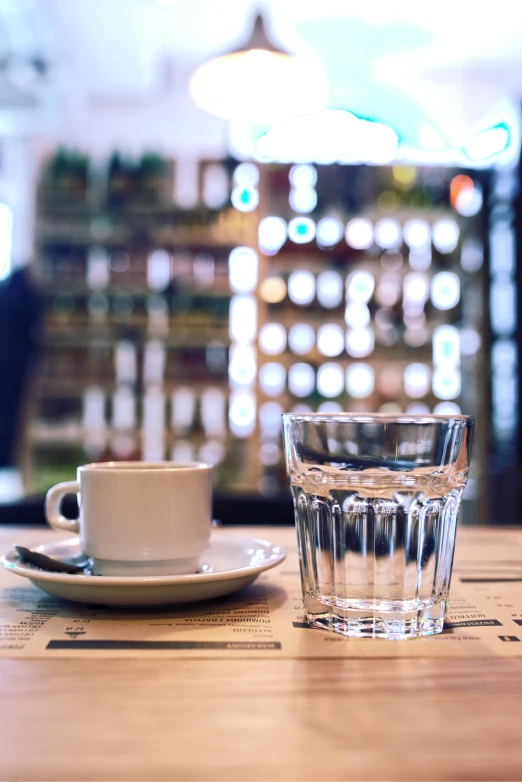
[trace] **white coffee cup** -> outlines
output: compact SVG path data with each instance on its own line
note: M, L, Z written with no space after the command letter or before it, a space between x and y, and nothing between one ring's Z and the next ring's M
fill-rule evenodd
M51 527L79 534L82 551L91 558L95 574L109 576L145 576L187 574L198 570L201 553L208 547L211 529L212 468L206 464L196 463L178 464L170 462L107 462L87 464L77 469L77 481L60 483L51 488L47 494L45 504L46 517ZM78 494L79 519L69 520L61 514L62 499L69 494Z

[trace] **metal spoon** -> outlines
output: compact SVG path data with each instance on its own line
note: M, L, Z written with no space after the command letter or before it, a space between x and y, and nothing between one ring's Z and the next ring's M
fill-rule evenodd
M88 558L83 554L72 558L69 560L58 560L50 557L39 552L34 551L23 546L15 545L14 547L20 557L21 561L32 564L44 570L72 574L81 572L90 564Z

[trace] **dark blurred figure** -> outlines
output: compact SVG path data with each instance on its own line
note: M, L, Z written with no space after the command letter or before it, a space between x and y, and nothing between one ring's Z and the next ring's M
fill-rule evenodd
M4 281L0 283L0 469L15 466L18 460L18 450L27 395L37 366L40 348L40 339L43 315L43 298L32 278L29 268L25 267L16 270Z

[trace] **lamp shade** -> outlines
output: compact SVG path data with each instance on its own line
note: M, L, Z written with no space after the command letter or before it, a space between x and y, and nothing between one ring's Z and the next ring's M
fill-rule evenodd
M320 67L306 57L292 55L275 46L267 35L262 16L258 15L255 20L252 34L246 44L239 49L204 62L193 74L190 81L190 94L196 105L208 112L223 119L258 124L270 124L279 119L308 112L324 105L328 95L328 82Z

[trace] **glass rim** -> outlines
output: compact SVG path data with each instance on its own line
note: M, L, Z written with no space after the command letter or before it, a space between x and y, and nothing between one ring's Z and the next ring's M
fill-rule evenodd
M475 423L476 417L471 415L455 414L411 414L405 413L399 414L377 413L326 412L309 413L283 413L282 418L291 421L304 421L317 422L334 420L340 423L372 423L423 424L447 422L453 420L466 423Z

